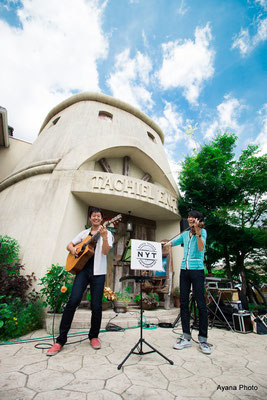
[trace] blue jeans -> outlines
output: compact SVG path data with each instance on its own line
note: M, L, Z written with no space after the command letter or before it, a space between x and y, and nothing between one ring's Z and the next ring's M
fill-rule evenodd
M192 283L193 290L193 294L198 306L199 314L199 335L198 337L199 341L207 341L208 319L207 308L204 293L204 270L185 270L181 269L180 276L180 303L181 317L182 327L184 335L187 339L191 339L190 326L189 296Z
M88 335L89 339L97 338L100 330L102 315L102 301L105 279L105 275L93 275L93 267L94 257L92 257L81 271L76 276L73 285L71 294L64 310L59 330L61 330L56 342L63 345L67 342L67 337L75 312L81 301L84 291L90 282L91 302L91 327Z

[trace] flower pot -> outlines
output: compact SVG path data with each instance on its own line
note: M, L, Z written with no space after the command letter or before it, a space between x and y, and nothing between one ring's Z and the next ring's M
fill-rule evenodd
M102 311L104 311L111 307L111 301L104 301L106 302L102 302Z
M123 301L115 300L113 301L114 305L114 311L117 313L126 313L127 311L127 307Z
M174 305L176 308L180 308L180 296L173 296L174 304Z
M142 308L145 310L153 310L157 308L157 306L155 304L151 303L146 303L143 299ZM138 301L136 302L139 307L141 307L141 303L142 302Z
M55 335L59 334L59 328L62 316L62 313L56 314L58 313L54 314L53 312L47 312L46 317L46 321L45 319L46 325L46 330L49 335Z

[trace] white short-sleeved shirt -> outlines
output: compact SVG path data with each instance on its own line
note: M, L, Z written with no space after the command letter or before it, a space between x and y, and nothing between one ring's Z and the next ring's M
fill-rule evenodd
M103 240L101 234L96 245L94 259L94 275L102 275L107 273L107 256L102 253L102 248ZM90 234L91 230L91 228L88 229L83 231L82 231L73 239L72 240L73 245L76 245L84 240ZM108 234L107 238L109 246L112 247L113 245L114 238L110 231L106 231L108 232Z

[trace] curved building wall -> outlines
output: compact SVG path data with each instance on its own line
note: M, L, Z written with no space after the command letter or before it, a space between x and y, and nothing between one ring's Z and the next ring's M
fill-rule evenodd
M180 218L177 208L178 189L173 179L163 146L164 136L159 127L143 113L125 103L108 96L92 93L84 93L74 96L61 103L50 111L42 126L38 137L25 158L18 164L13 172L0 183L0 205L6 211L0 218L2 231L16 238L22 246L22 261L26 267L26 272L34 271L39 278L52 263L65 264L66 254L65 246L86 224L88 205L96 205L113 211L126 213L130 210L134 216L151 219L157 222L157 241L166 237L166 220L168 224L169 237L174 236L179 229ZM125 173L125 157L128 157L128 169ZM108 166L107 171L103 167L103 159Z

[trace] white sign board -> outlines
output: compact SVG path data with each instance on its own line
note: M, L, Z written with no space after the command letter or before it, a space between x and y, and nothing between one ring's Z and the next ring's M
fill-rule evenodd
M131 269L143 270L160 271L164 271L162 264L162 250L161 243L158 242L146 241L131 239Z

